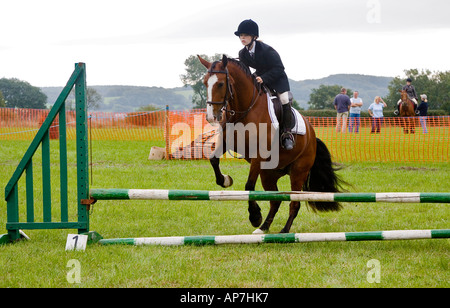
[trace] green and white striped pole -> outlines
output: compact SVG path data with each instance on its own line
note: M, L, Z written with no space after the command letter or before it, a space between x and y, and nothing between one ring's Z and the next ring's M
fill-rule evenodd
M240 235L204 236L186 236L164 237L131 238L113 239L103 239L98 242L104 245L120 244L125 245L159 245L168 246L191 245L209 245L232 244L247 244L270 243L298 243L319 242L342 241L406 240L427 239L437 239L450 238L450 229L444 229L442 230L405 230L383 231L355 232L317 233L300 233L278 234L262 234Z
M150 189L90 189L90 197L97 200L207 200L230 201L247 201L251 200L258 201L287 201L346 202L382 202L405 203L450 203L450 193L406 193L402 192L386 193L325 193L303 192L254 191L215 191L193 190L172 190Z

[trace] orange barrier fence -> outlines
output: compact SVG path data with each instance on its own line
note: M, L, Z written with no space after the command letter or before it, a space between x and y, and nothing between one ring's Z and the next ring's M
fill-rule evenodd
M88 117L90 132L90 137L93 140L131 140L154 141L164 141L164 126L166 114L165 111L150 112L117 113L109 112L89 112ZM37 131L44 121L48 114L49 110L23 109L0 108L0 140L29 140L33 139ZM67 131L67 140L75 140L75 111L66 111ZM50 139L58 139L58 116L50 129Z
M416 117L407 123L401 118L383 118L379 123L370 118L362 118L357 122L349 121L344 133L336 131L336 118L324 118L308 117L315 130L317 137L323 140L330 150L335 161L340 162L360 161L385 162L391 161L424 162L450 162L450 116L445 116L420 118ZM123 113L89 112L89 127L91 140L128 140L159 141L166 144L166 154L169 159L201 159L209 156L214 149L217 136L215 128L206 122L204 110L195 110L191 111L166 111ZM48 110L0 108L0 140L32 140L48 113ZM70 110L66 113L67 125L67 137L70 141L75 139L75 112ZM56 119L50 132L50 138L58 139L58 119ZM234 156L226 153L225 157L231 158Z
M375 119L369 118L349 119L343 133L341 128L336 131L336 117L307 117L315 129L316 136L325 142L336 162L366 161L377 162L450 162L450 116L439 116L438 117L392 118ZM187 112L176 114L170 113L166 130L166 148L167 156L171 159L206 159L214 149L218 135L214 133L214 128L205 122L204 110L199 110L195 112ZM233 158L234 154L226 153L224 158Z

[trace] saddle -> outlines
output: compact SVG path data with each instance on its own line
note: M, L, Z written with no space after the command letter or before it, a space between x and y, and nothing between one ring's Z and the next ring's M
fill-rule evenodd
M273 104L274 109L276 117L280 124L283 120L283 111L282 104L279 98L278 97L277 93L273 92L266 88L266 93L269 93L269 96ZM289 104L292 108L293 99L293 95L290 91L288 92L289 98ZM290 130L294 128L296 124L294 120L290 128ZM296 119L294 112L293 114L293 118ZM291 107L291 111L292 113L292 109Z

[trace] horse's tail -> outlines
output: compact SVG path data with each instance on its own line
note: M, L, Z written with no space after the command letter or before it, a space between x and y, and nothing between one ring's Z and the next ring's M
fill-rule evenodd
M339 192L343 184L347 184L335 173L340 169L335 167L331 159L331 155L324 142L317 138L317 147L315 160L313 166L310 171L308 178L304 185L303 189L304 191L327 192ZM310 202L306 203L311 207L313 211L338 211L342 209L342 205L337 202Z

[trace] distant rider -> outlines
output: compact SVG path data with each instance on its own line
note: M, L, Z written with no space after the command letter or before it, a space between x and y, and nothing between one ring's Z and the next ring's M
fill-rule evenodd
M410 83L412 82L411 78L409 78L405 81L407 82L405 86L401 89L404 90L406 90L409 98L414 104L414 111L417 113L418 100L417 102L418 97L415 90L414 86ZM397 108L394 112L395 115L399 115L400 111L400 107L399 107L402 101L401 99L400 99L397 104L396 108Z

